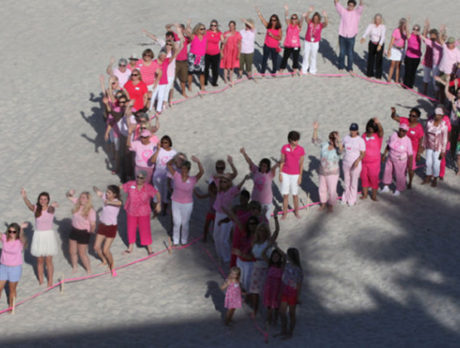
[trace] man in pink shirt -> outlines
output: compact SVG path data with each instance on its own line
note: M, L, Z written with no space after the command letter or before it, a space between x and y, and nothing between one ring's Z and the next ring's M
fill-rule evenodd
M345 56L347 56L347 71L353 71L353 61L355 38L358 32L359 21L363 11L363 1L361 0L358 7L356 7L356 0L348 0L346 10L339 2L339 0L334 0L335 6L338 13L341 18L339 28L339 46L340 50L339 57L339 69L342 70L345 66Z
M281 150L280 171L279 178L281 185L281 192L283 196L283 219L285 219L287 214L289 194L292 194L293 198L295 216L299 218L298 211L298 188L302 181L302 176L305 152L304 148L298 145L300 134L296 131L291 131L288 135L288 144L284 145Z

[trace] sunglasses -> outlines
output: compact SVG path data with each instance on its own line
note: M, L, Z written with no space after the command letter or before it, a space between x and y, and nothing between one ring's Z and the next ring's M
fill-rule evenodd
M15 230L8 230L8 233L12 234L16 234L18 232Z
M418 31L421 29L416 27L415 27L414 26L413 31Z
M203 31L207 29L204 28L200 28L199 30Z
M217 24L211 24L211 27L217 27Z
M119 104L126 104L126 101L119 101Z
M225 169L224 167L216 167L217 172L218 171L221 171Z
M418 115L416 114L410 114L409 117L418 117Z
M145 177L141 176L137 176L136 178L140 180L145 180Z
M272 18L271 20L272 22L276 22L278 20L276 18Z
M131 76L139 76L139 74L131 74Z
M118 83L116 82L112 82L111 85L116 85Z
M297 20L299 18L295 17L291 17L291 20Z
M119 67L126 67L126 65L119 65Z

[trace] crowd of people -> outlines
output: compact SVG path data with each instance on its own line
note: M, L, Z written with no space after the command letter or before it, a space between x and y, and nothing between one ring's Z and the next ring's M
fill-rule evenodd
M294 215L299 218L299 198L306 152L300 141L300 132L290 131L277 163L263 157L257 165L243 147L240 151L251 172L237 186L232 183L239 174L231 156L215 162L215 172L208 179L206 193L195 187L205 172L199 158L174 150L172 137L165 134L159 138L160 116L166 106L172 102L174 85L177 79L180 92L186 98L196 75L201 91L209 83L216 87L222 68L225 83L233 84L235 68L239 77L254 78L252 70L256 29L253 19L243 19L244 29L237 31L235 21L229 21L228 30L222 33L216 20L212 20L208 30L201 22L195 25L167 24L164 40L145 30L145 34L161 46L156 60L152 49L145 49L140 60L135 54L119 60L116 69L112 58L107 68L108 88L102 75L100 79L103 92L105 135L113 173L120 177L122 185L108 185L105 191L93 187L94 194L102 200L103 208L97 220L90 192L67 191L67 198L73 203L69 247L70 262L74 272L78 271L78 259L89 274L92 270L88 247L95 233L94 248L102 264L106 265L113 276L117 275L111 246L118 233L126 233L128 242L126 254L132 253L138 236L141 245L152 253L151 218L163 214L172 217L171 247L189 243L189 227L195 199L209 199L203 234L205 242L211 233L219 261L231 270L221 289L226 290L225 305L228 310L225 322L230 325L235 310L241 307L243 293L256 316L261 298L270 324L280 315L282 336L291 337L295 326L295 312L303 277L299 252L295 247L283 252L276 243L279 230L278 215L286 219L291 195ZM314 121L311 141L318 149L320 164L318 170L320 208L332 212L338 199L337 187L342 168L344 185L341 203L350 206L369 197L375 202L395 182L394 196L398 196L413 185L414 173L425 157L425 177L421 183L436 187L445 174L448 152L460 164L459 120L460 96L457 74L460 58L455 39L446 37L446 28L431 29L428 19L422 32L417 24L409 34L407 19L401 19L398 27L393 31L387 53L384 48L386 29L381 15L377 13L360 40L369 39L367 75L382 78L382 63L385 52L391 62L388 80L395 74L398 82L402 60L405 67L404 86L413 87L418 65L422 56L422 42L427 46L423 60L425 93L430 85L440 96L442 102L434 107L425 124L417 107L411 109L408 117L399 116L395 107L391 108L390 117L399 124L397 131L389 135L384 146L384 130L378 118L369 119L361 136L358 123L351 123L348 134L341 138L337 130L331 131L323 142L320 138L319 121ZM317 13L312 6L303 15L289 14L289 7L284 6L285 23L287 27L284 41L281 21L275 13L267 21L257 7L256 12L266 31L260 72L264 75L270 57L273 73L278 71L278 57L283 41L284 52L279 69L284 70L291 58L293 72L316 74L316 60L322 30L328 26L327 12ZM53 285L53 257L59 252L53 222L57 205L46 191L41 193L33 204L23 188L21 195L28 209L34 214L35 226L31 244L31 254L37 258L38 284ZM22 270L22 252L27 246L23 231L29 224L11 223L1 238L3 244L0 269L0 290L9 282L9 302L12 307ZM344 69L347 56L347 70L353 71L354 44L364 4L349 0L346 7L333 0L340 19L338 69ZM277 171L282 197L281 212L274 208L272 187ZM122 205L127 215L127 232L118 230L118 215ZM302 65L300 62L302 22L307 24ZM252 194L242 187L249 178L253 181ZM272 219L275 227L271 232L269 223ZM193 162L198 172L191 174ZM363 189L359 198L359 180Z

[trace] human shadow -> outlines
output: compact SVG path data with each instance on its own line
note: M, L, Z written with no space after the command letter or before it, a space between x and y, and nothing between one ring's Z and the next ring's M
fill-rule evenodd
M225 314L224 301L225 297L217 282L215 281L208 281L207 284L207 289L205 294L204 297L207 298L211 297L215 310L220 313L221 320L224 320L225 316Z
M71 264L71 260L69 250L69 235L72 227L72 223L71 218L64 218L60 220L59 220L55 218L54 222L57 226L57 232L59 236L59 240L61 241L61 245L60 248L62 251L64 257L67 261L70 266Z

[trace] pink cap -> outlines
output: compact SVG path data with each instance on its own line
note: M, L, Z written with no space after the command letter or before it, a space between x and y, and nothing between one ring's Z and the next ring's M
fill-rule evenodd
M146 130L143 130L140 134L141 137L150 137L151 135L150 131L145 129Z
M399 129L401 129L407 131L409 130L409 128L408 124L404 123L401 123L399 127Z

